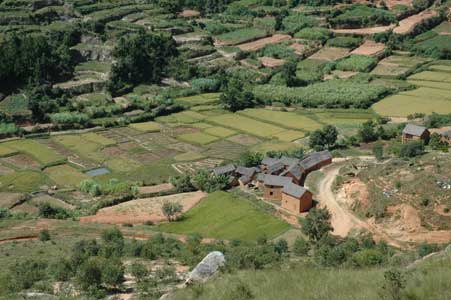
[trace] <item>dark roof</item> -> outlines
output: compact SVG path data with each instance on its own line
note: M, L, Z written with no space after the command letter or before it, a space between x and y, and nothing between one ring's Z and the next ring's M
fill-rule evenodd
M263 159L261 163L264 165L269 166L274 164L280 161L278 160L280 159L270 157L267 157L263 158Z
M267 169L270 174L277 172L285 168L285 165L281 162L280 161L276 163L269 166L268 167Z
M250 182L251 182L252 178L251 176L244 175L240 177L239 180L241 183L246 184Z
M301 186L297 185L293 183L287 183L289 184L284 185L283 192L284 193L294 197L299 198L307 192L307 190Z
M322 162L332 159L332 156L329 151L325 150L325 151L316 152L309 154L300 162L300 165L304 170L308 170L314 167Z
M239 174L242 175L244 175L252 177L257 171L258 170L254 167L249 168L247 167L238 166L235 171Z
M303 170L300 165L296 164L291 166L287 169L287 173L288 172L294 176L295 178L299 180L302 176Z
M280 159L281 162L286 166L291 166L299 163L300 160L299 159L285 156L282 156Z
M402 133L411 135L416 136L420 136L427 130L426 127L420 126L413 124L407 124L403 130Z
M214 175L218 176L228 174L235 171L235 166L232 164L227 164L229 165L221 166L217 167L213 169L213 171Z
M263 178L264 183L265 185L280 186L284 186L284 185L292 182L292 178L288 177L279 176L273 175L265 174Z

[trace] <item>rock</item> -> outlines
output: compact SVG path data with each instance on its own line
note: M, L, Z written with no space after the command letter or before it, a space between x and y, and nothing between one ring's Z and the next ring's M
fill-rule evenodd
M186 281L186 285L193 282L205 282L210 278L217 272L220 267L224 266L225 262L225 258L224 254L218 251L213 251L208 254L190 273Z

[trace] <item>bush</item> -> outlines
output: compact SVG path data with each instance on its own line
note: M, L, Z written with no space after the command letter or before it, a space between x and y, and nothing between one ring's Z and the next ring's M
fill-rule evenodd
M39 240L45 242L45 241L49 241L51 238L50 234L48 230L44 229L39 232Z
M372 7L361 4L356 4L343 8L339 8L332 12L332 17L328 20L333 27L348 28L357 28L368 27L374 25L388 25L392 23L396 22L396 18L390 11L382 9Z
M56 113L52 114L49 116L52 123L58 126L60 126L64 128L69 127L83 127L87 125L89 123L90 119L88 115L83 113L73 113L64 112L60 113Z
M405 144L401 145L399 156L402 157L413 157L418 156L424 153L424 146L423 141L410 141Z
M192 88L197 91L202 92L216 92L220 88L220 84L219 80L207 78L198 78L191 81Z
M361 38L357 37L336 37L328 40L326 45L331 47L350 48L354 48L358 47L361 43Z
M55 207L48 203L44 203L39 206L39 211L38 213L40 217L52 219L66 219L70 217L71 217L71 213L68 212L68 211L61 207Z
M287 17L283 19L282 23L284 31L288 32L289 33L295 33L304 28L309 27L313 27L316 25L317 21L316 19L310 16L300 13L293 13Z
M294 243L293 248L293 253L300 256L307 256L310 249L309 243L303 238L301 237L297 237Z
M372 249L364 249L353 254L352 258L352 262L357 266L362 267L366 267L380 265L383 263L384 259L384 254L379 251L380 250Z
M341 60L337 62L335 66L337 70L345 71L364 72L368 72L373 68L375 67L377 63L377 58L361 55L352 55L348 57Z
M333 33L326 28L318 27L314 27L312 28L305 28L301 30L294 35L295 38L299 38L309 40L319 41L322 43L326 42L328 39L332 37Z

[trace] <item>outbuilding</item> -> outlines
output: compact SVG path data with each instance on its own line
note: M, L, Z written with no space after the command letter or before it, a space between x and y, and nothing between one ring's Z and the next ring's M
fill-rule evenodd
M425 144L428 144L430 136L430 132L429 131L426 127L420 126L413 124L407 124L403 130L402 133L402 143L404 144L410 141L415 140L423 140Z
M286 183L282 191L282 200L281 207L286 209L295 213L299 213L308 211L312 206L313 201L312 200L312 193L303 187L293 183Z

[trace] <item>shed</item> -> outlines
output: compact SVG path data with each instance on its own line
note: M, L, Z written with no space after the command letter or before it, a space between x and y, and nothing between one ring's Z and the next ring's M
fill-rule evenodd
M408 142L412 140L423 140L426 145L429 142L430 134L429 130L425 127L412 124L408 123L405 127L402 132L402 142L403 144Z
M228 175L232 175L235 171L236 168L234 164L229 164L227 165L215 167L212 171L215 176Z
M284 186L282 193L282 202L281 206L286 209L293 212L298 213L308 211L312 206L312 193L303 187L293 183L289 183Z

